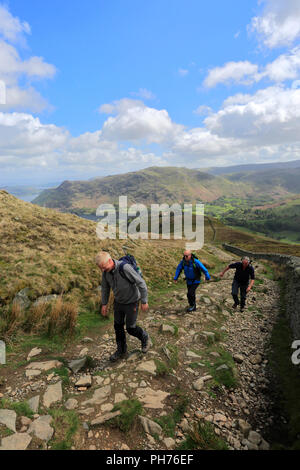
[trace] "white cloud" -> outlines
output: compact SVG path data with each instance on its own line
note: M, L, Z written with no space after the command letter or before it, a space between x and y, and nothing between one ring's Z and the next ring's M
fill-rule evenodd
M284 144L300 143L300 136L299 132L300 124L300 89L285 88L281 86L276 86L260 90L253 95L244 95L240 94L225 101L223 108L216 113L206 118L205 125L212 133L217 135L221 138L233 138L242 141L248 145L255 146L270 146Z
M109 140L132 141L136 142L144 140L149 143L162 143L172 140L175 134L184 127L173 123L166 110L158 110L154 108L147 107L140 101L126 99L114 103L110 109L117 113L116 117L109 117L105 122L102 129L104 138ZM104 109L108 110L106 104ZM100 109L103 109L103 105Z
M25 60L21 59L20 55L15 45L10 44L5 40L0 38L0 80L4 82L6 87L6 106L1 105L0 110L23 110L37 112L41 111L49 106L46 101L35 89L32 85L32 81L51 78L56 74L56 68L52 64L46 63L42 57L32 56ZM19 20L15 18L2 6L0 6L0 33L5 38L17 37L18 34L30 32L30 28L24 27L25 23L21 24ZM22 86L19 84L23 82Z
M259 38L267 48L272 48L290 45L298 38L300 37L300 4L299 0L263 0L259 3L263 3L265 6L261 16L257 16L253 18L249 29L257 33Z
M249 81L258 71L258 66L247 61L241 61L239 62L228 62L223 66L214 68L209 70L208 74L203 83L205 87L211 88L215 86L219 83L227 83L234 82L246 84L250 82Z
M195 114L204 116L212 113L212 109L208 106L204 105L200 105L194 112Z
M31 30L29 24L26 22L21 22L18 17L13 17L12 15L4 5L0 5L0 36L7 40L11 42L15 42L24 41L24 33L30 34Z
M267 79L276 83L280 83L289 80L294 80L300 76L300 48L299 46L286 53L282 54L273 61L263 67L248 62L230 62L221 67L217 67L210 70L204 81L204 85L207 87L213 87L220 83L235 83L249 85L259 82L263 79Z

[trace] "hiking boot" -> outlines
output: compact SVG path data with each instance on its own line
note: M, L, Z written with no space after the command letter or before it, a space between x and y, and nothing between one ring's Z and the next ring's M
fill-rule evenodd
M110 360L111 362L115 362L120 359L125 358L127 355L127 346L120 343L118 343L117 346L117 350L110 356Z
M238 306L238 304L234 303L232 306L233 309L236 309Z
M144 337L143 335L142 341L141 339L142 352L145 353L149 350L152 345L152 342L147 332Z
M187 311L190 312L192 312L196 310L196 305L192 306L190 306Z
M240 308L240 312L244 312L244 307L241 306Z

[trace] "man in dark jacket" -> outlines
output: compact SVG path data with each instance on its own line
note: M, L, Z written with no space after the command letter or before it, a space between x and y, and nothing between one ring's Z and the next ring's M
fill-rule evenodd
M207 281L211 279L208 271L202 263L196 258L195 259L190 250L185 250L183 258L177 267L176 272L174 278L174 282L176 282L183 268L185 274L188 292L187 291L187 296L189 304L187 311L191 312L196 310L196 298L195 293L200 283L201 272L205 273L205 278Z
M122 262L112 259L108 252L99 252L96 257L96 263L103 273L101 286L102 300L102 305L101 314L106 317L108 313L108 301L111 288L114 294L114 325L117 347L116 351L109 359L114 362L120 358L125 357L127 352L126 337L124 326L126 321L126 329L129 334L138 338L141 342L142 352L146 353L152 345L151 340L147 332L136 324L139 302L141 299L141 308L144 312L148 310L147 287L144 280L134 269L131 265L127 263L123 265L122 275L119 269Z
M234 279L232 285L232 296L234 300L233 308L236 309L239 304L238 293L239 288L241 297L240 306L240 311L243 312L245 305L246 300L246 296L249 292L253 286L255 278L254 268L250 263L250 259L246 256L239 262L233 263L229 265L220 273L221 279L225 273L230 269L236 269ZM249 285L249 283L251 277L251 281Z

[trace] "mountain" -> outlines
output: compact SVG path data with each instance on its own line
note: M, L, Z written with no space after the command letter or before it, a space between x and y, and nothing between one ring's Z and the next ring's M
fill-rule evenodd
M287 169L300 168L300 160L293 160L295 161L283 162L278 162L255 164L251 164L239 165L224 167L212 167L200 169L200 170L216 176L221 175L236 173L248 172L251 171L258 172L266 170L281 169Z
M79 208L96 209L100 203L118 203L118 197L128 195L128 203L142 203L148 205L152 203L178 203L202 201L213 201L224 195L232 195L238 197L253 193L251 186L246 183L234 183L226 179L205 173L201 171L175 167L151 167L140 171L118 175L108 176L87 181L65 181L57 188L45 190L36 198L32 202L39 205L64 210Z

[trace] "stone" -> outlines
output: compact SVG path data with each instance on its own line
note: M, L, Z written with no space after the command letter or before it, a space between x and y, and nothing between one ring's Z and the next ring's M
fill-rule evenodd
M45 441L49 441L52 437L54 432L54 429L49 425L52 421L52 417L49 415L44 415L46 416L41 416L33 422L31 423L29 428L28 431L29 434L33 434L38 438Z
M51 385L50 384L47 388L43 398L43 403L46 408L50 407L52 404L58 402L62 400L62 382L60 381L55 384Z
M114 402L115 404L129 399L128 398L124 393L117 393L115 394L115 398Z
M28 400L28 404L31 410L35 413L38 411L39 406L39 402L40 398L38 394L37 396L33 397L32 398Z
M138 388L136 391L136 395L141 402L144 403L145 408L159 409L163 409L164 405L162 402L168 395L169 397L169 393L158 390L153 390L149 387L144 387L146 388Z
M17 293L13 300L13 304L15 304L19 305L22 309L26 309L30 306L31 302L28 296L29 292L29 288L25 288L23 289Z
M79 357L82 358L86 356L88 352L88 348L83 348L79 353Z
M4 341L2 340L0 340L0 364L5 365L6 363L6 345ZM2 385L1 381L1 377L0 380L0 385Z
M270 450L270 446L263 438L262 441L259 446L259 450Z
M204 380L201 378L197 379L197 380L193 382L193 386L194 390L198 391L202 390L202 389L204 385Z
M120 448L120 450L130 450L130 448L124 443L123 442Z
M261 364L262 360L263 360L261 355L259 354L254 355L250 356L250 362L255 365L256 364Z
M71 369L74 374L75 374L85 367L87 362L87 357L83 357L83 358L73 360L68 362L68 366L70 370Z
M216 413L213 418L215 422L226 422L227 420L226 416L225 416L221 413Z
M137 371L150 373L152 375L156 375L156 365L154 361L152 360L148 361L146 361L138 365L136 369Z
M262 439L261 435L260 434L256 432L251 430L249 433L248 438L248 442L249 440L252 444L259 445L261 443Z
M121 415L121 411L119 410L116 411L107 413L99 417L98 417L92 421L91 422L91 426L95 426L100 425L111 419L112 419L120 415Z
M78 411L79 414L87 416L93 413L94 412L94 408L90 407L91 408L83 409Z
M27 357L27 361L28 361L33 357L37 356L38 355L42 352L42 349L38 348L33 348L29 353Z
M160 435L162 434L162 429L160 425L152 420L146 417L140 416L138 416L139 419L145 432L148 434L153 435L155 434Z
M69 398L65 403L64 405L67 410L73 410L77 408L78 406L78 402L77 400L73 398Z
M32 379L33 377L37 377L37 376L41 375L42 371L40 370L39 370L30 369L25 371L25 374L27 378Z
M106 404L101 405L101 407L100 408L103 413L113 411L111 410L115 407L112 404L108 403Z
M2 424L6 426L6 427L14 432L16 432L16 418L17 416L15 411L11 410L4 409L0 409L0 424Z
M245 438L247 437L251 429L251 428L250 424L245 421L241 419L238 420L238 425L239 429L242 433Z
M31 424L32 420L29 418L25 416L22 416L20 419L22 426L27 426Z
M84 343L92 343L93 341L93 339L88 337L84 337L86 338L83 338L81 342Z
M167 449L171 449L174 448L175 444L176 444L174 439L172 438L164 438L163 441L164 444L166 445Z
M56 360L50 360L52 361L38 362L33 362L26 366L26 369L32 369L36 370L45 371L55 368L58 368L62 366L63 365L60 361Z
M195 358L197 359L201 359L201 357L197 354L192 351L187 351L186 354L187 357Z
M217 371L222 370L229 370L229 367L225 364L220 365L218 368L216 368Z
M92 380L91 375L87 374L80 377L75 384L76 387L90 387L92 384Z
M26 433L16 433L13 435L2 439L0 450L26 450L30 443L32 439L30 435Z
M37 306L44 303L49 303L55 301L58 297L59 296L55 294L51 294L53 295L42 296L37 299L33 304L33 306Z
M188 432L190 431L190 427L188 422L186 418L184 418L179 424L179 425L183 432Z
M245 358L241 355L239 354L235 354L234 353L233 358L235 361L236 362L240 364L243 363L244 359Z
M97 389L96 389L92 398L83 402L82 405L91 404L96 404L94 405L101 404L111 395L111 387L112 386L108 385Z
M173 334L173 335L175 334L175 330L174 326L173 326L166 324L162 324L160 328L160 330L162 333L169 332Z

